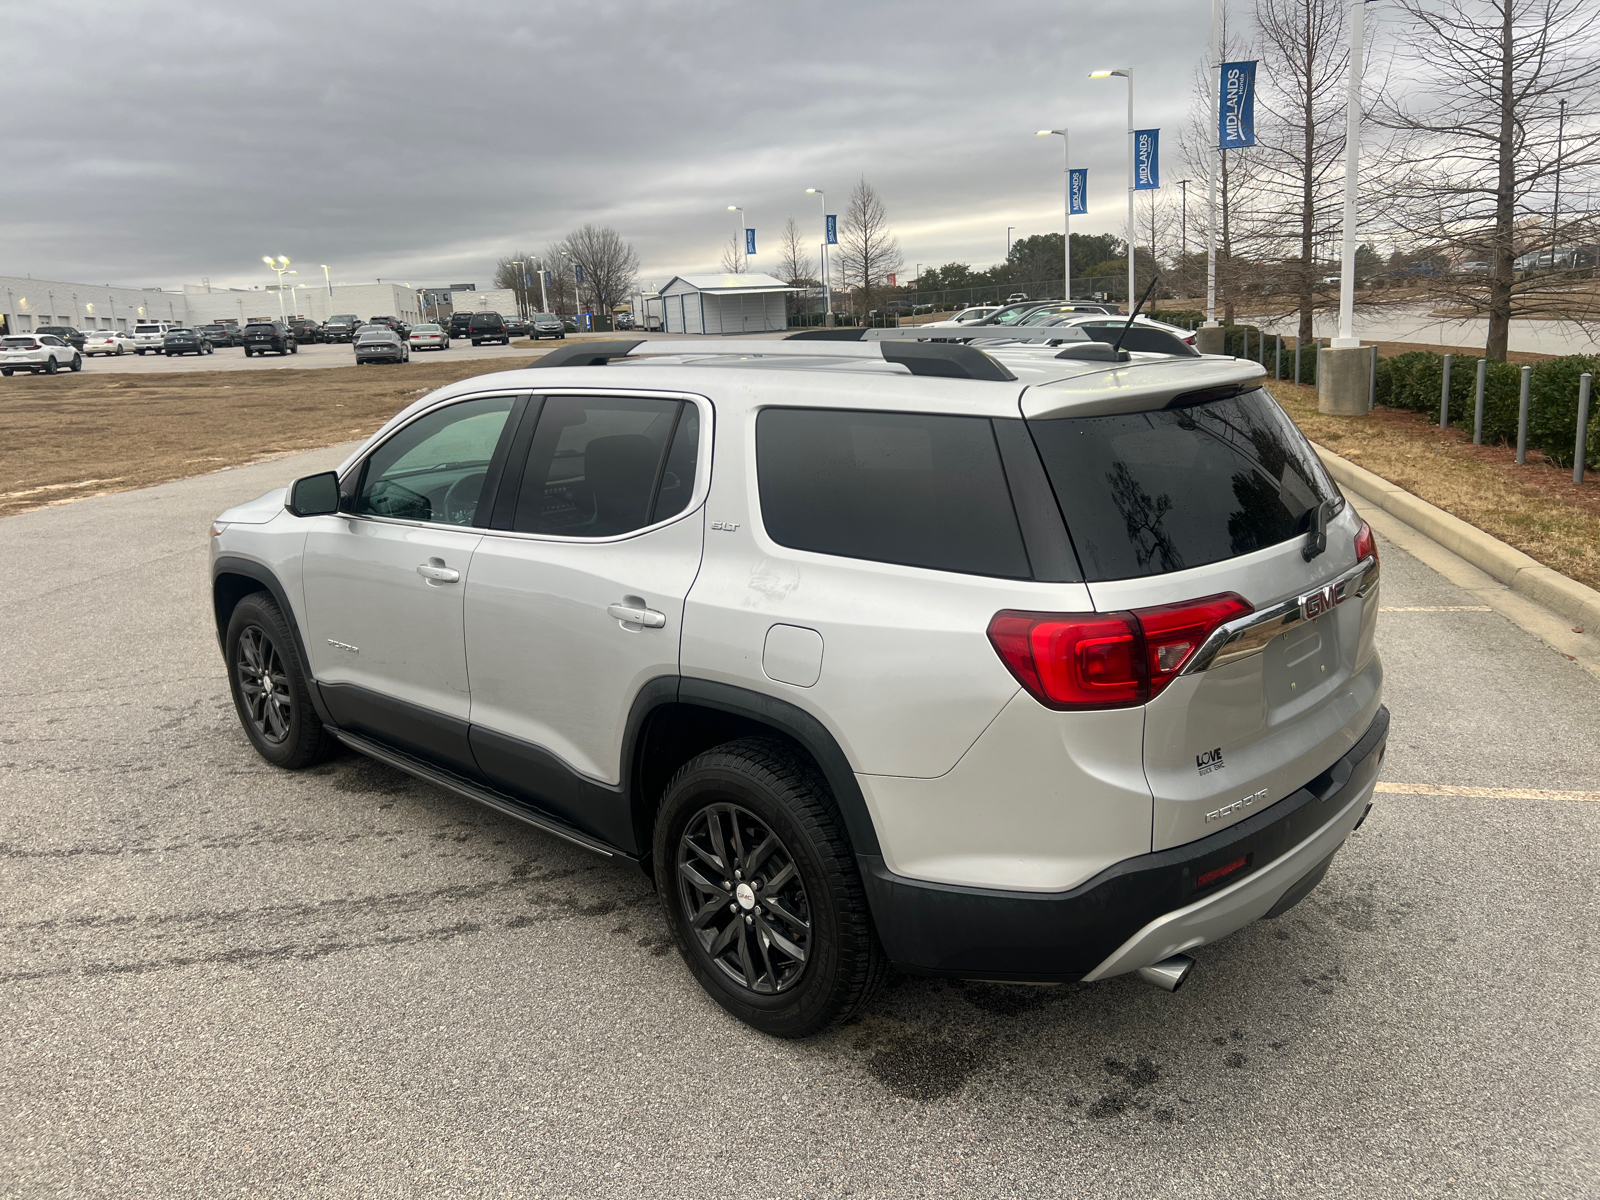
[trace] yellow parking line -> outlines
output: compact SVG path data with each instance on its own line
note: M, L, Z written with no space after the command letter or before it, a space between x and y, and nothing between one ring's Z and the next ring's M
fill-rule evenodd
M1463 605L1461 606L1380 606L1380 612L1486 612L1491 611L1490 606L1478 605Z
M1487 787L1459 785L1440 785L1413 783L1379 782L1374 789L1377 793L1485 799L1541 800L1600 803L1600 791L1553 790L1547 789Z

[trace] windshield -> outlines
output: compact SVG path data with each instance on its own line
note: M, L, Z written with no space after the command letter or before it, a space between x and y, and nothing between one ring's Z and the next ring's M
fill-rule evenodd
M1005 325L1009 325L1017 323L1026 315L1033 310L1034 306L1030 304L1001 308L984 319L986 323Z

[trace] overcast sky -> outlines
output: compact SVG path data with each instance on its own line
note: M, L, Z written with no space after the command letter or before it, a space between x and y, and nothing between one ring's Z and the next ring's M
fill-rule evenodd
M1046 0L772 3L439 0L435 3L78 4L3 5L4 164L0 171L0 273L94 283L256 285L270 281L260 256L286 253L305 274L329 263L335 282L486 283L496 257L519 247L536 252L586 220L613 226L639 250L643 281L661 284L673 274L716 270L742 204L760 239L752 270L774 267L777 230L791 213L820 241L820 204L804 188L827 188L829 211L842 212L851 186L863 175L882 195L911 274L916 265L963 261L982 267L1004 257L1007 225L1019 236L1061 228L1061 146L1035 129L1070 124L1074 166L1089 168L1091 212L1074 223L1081 232L1121 231L1125 206L1125 84L1086 78L1098 66L1137 67L1136 125L1163 127L1163 178L1181 177L1176 136L1208 35L1208 0Z

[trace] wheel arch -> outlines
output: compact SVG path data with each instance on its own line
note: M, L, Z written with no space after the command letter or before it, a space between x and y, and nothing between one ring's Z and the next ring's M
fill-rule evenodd
M629 719L629 800L636 846L646 855L651 844L656 811L667 783L682 765L706 749L748 736L769 736L785 742L814 763L826 779L840 811L854 854L881 854L872 819L850 761L832 734L817 718L792 703L754 690L714 681L683 677L654 680L641 691Z
M212 597L219 647L223 645L233 611L246 596L263 591L272 596L289 628L309 684L308 690L318 717L325 725L336 727L336 723L326 707L311 669L311 662L293 607L281 582L269 568L252 560L230 555L218 556L212 566Z

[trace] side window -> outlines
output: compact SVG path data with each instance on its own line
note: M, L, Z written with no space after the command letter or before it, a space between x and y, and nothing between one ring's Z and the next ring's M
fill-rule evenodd
M994 577L1025 578L1032 574L991 424L988 418L858 411L772 408L759 413L756 430L757 461L762 518L767 533L780 545L832 555Z
M355 513L462 526L473 525L490 462L514 400L510 395L462 401L421 417L398 431L368 457L352 507Z
M687 462L677 433L686 417L697 426L694 406L677 401L621 397L552 397L545 401L526 461L512 524L514 531L578 537L611 537L643 527L682 508L692 488L695 441L688 433ZM669 468L674 476L669 494L666 475ZM667 462L669 446L676 464Z

